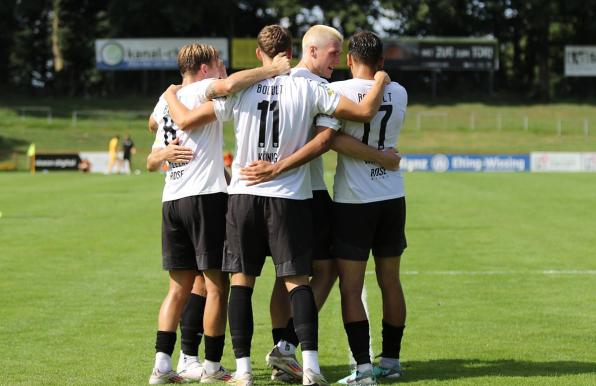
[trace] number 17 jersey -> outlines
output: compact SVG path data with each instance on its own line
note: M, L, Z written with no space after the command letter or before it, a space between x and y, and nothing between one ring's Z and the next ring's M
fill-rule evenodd
M404 196L404 186L401 171L388 171L375 162L353 158L339 153L334 181L334 201L342 203L366 203L387 200ZM368 123L363 123L348 121L342 121L342 132L355 138L370 146L380 149L396 147L398 139L404 120L407 103L407 94L405 88L395 82L392 82L384 88L382 103L375 117ZM346 97L357 103L361 101L372 87L375 81L355 78L350 80L331 83L328 85L341 95Z
M249 187L244 180L240 179L239 170L254 161L262 160L274 163L289 156L306 144L314 117L319 114L331 115L335 110L339 102L339 96L331 89L320 83L300 77L283 75L264 80L234 95L214 100L214 108L217 118L222 121L234 120L236 144L236 154L232 166L232 177L228 190L228 194L248 194L262 196L295 199L307 199L312 197L309 163L283 173L272 180Z

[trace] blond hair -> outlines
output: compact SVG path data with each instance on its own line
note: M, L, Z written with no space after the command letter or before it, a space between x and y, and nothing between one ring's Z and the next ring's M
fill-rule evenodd
M267 25L259 33L257 37L257 43L259 48L270 58L274 58L279 53L291 50L292 44L292 38L289 30L279 25Z
M191 44L187 44L181 48L178 54L178 64L181 75L188 73L196 73L202 64L208 64L219 57L218 51L213 46L195 43Z
M344 38L342 34L334 28L324 25L315 25L309 28L303 37L302 42L302 53L303 57L308 52L308 47L313 46L320 48L327 44L333 40L337 40L342 44Z

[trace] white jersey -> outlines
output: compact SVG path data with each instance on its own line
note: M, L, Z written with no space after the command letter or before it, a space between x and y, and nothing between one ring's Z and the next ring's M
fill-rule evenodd
M405 196L402 171L388 171L378 164L373 162L354 158L338 153L337 167L334 182L334 201L342 203L365 203L386 200ZM342 121L342 131L346 134L350 135L373 147L380 149L391 147L395 147L403 124L407 105L407 91L395 81L384 87L383 100L378 112L370 123L360 123L349 121ZM373 86L374 80L352 79L329 84L335 91L355 102L359 102Z
M239 169L257 160L276 162L291 155L307 143L310 137L310 130L315 116L321 113L330 114L334 112L339 102L339 96L332 90L323 84L299 77L285 75L264 80L234 95L214 100L215 113L220 121L234 120L236 143L236 154L232 166L232 177L228 190L228 194L246 194L294 199L306 199L312 197L309 165L306 164L288 171L269 181L252 186L247 186L246 182L240 179Z
M222 123L218 121L213 122L191 131L184 131L178 128L170 116L166 100L161 96L152 114L158 125L155 141L152 148L157 149L165 148L174 138L181 138L179 145L191 148L194 152L194 158L189 163L167 163L168 169L166 173L165 182L162 198L163 202L190 196L222 192L226 192L227 185L225 180L222 148L223 140ZM208 87L216 79L206 79L188 85L180 89L177 94L178 99L188 108L192 109L198 106L206 100L205 93Z
M319 156L309 162L310 168L312 190L327 190L327 188L324 179L324 169L322 156ZM322 83L328 84L327 80L313 73L306 68L292 68L290 75L298 77L302 77ZM334 129L338 127L337 119L330 117L328 118L333 121L326 122L320 119L316 121L321 125L329 124L326 126ZM316 128L313 121L313 125L311 129L311 139L316 133Z

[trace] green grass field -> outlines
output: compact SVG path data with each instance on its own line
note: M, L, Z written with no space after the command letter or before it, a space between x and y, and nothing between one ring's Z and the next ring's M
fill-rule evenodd
M596 147L596 106L592 104L559 104L541 105L461 103L428 105L412 102L407 111L405 126L398 144L402 153L428 153L443 152L466 153L526 153L532 151L594 151ZM50 123L44 114L29 112L22 116L18 106L32 102L18 100L0 101L0 161L9 159L13 153L17 154L18 169L23 170L27 167L25 154L28 144L35 141L38 152L107 151L107 144L112 135L130 133L139 151L133 159L133 167L142 170L154 138L147 130L147 117L155 103L155 99L131 100L37 100L36 104L50 106L54 114ZM232 151L234 141L231 125L227 124L224 131L226 148ZM113 111L112 115L83 115L82 111ZM79 116L73 126L72 114L74 110L79 111ZM121 111L133 110L134 114L129 116ZM588 125L588 136L584 131L585 121ZM560 136L557 130L559 119L561 123ZM524 117L527 117L527 131L524 127Z
M596 246L596 177L588 174L407 174L408 220L407 233L409 246L403 258L402 277L409 313L401 355L407 376L394 384L505 385L596 385L596 261L594 257ZM0 314L0 384L146 384L153 362L157 310L167 288L167 274L160 269L160 202L162 175L144 173L139 176L82 175L77 173L0 173L0 292L2 307ZM348 369L347 342L340 317L339 293L335 289L320 316L320 360L329 381L343 377ZM269 384L263 358L271 345L268 304L273 272L269 264L254 294L255 334L253 341L253 363L259 384ZM380 351L380 300L371 265L367 285L375 354ZM234 369L231 343L227 339L223 365Z

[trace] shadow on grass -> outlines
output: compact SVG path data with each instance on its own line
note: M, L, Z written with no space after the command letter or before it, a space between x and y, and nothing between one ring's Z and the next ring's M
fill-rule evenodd
M409 361L404 363L405 375L396 382L403 383L430 380L440 381L480 377L555 377L569 375L592 374L596 375L596 362L562 361L542 362L518 360L491 360L469 359L439 359L424 361ZM348 366L321 366L324 373L329 382L334 382L348 374Z

